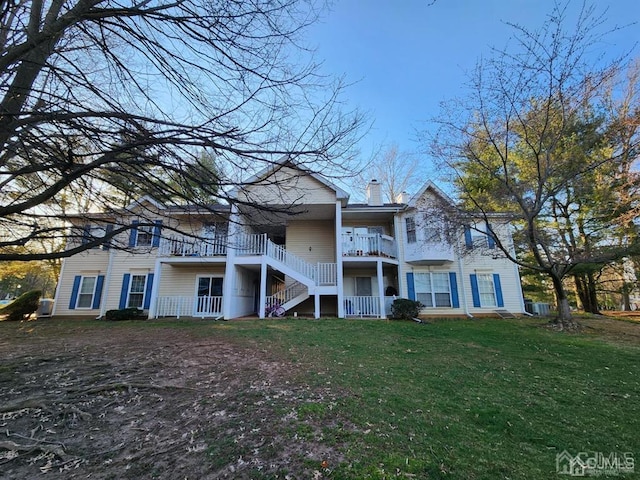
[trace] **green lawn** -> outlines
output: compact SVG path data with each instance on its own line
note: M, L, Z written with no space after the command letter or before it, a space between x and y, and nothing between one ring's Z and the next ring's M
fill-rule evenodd
M0 339L18 350L29 341L32 346L13 361L53 369L69 355L79 355L92 365L101 384L120 381L130 374L137 379L136 364L146 368L145 375L172 385L176 377L167 374L186 367L171 362L172 338L180 348L199 345L191 364L202 364L202 377L189 377L188 388L163 392L173 397L178 414L183 405L202 407L202 437L207 446L197 464L215 472L241 460L261 459L275 467L229 478L273 479L280 478L384 479L399 478L432 479L561 479L573 477L556 474L556 455L561 452L631 453L636 462L640 461L640 322L601 318L580 319L585 327L581 333L559 333L546 328L544 319L501 320L440 320L427 324L379 320L295 319L227 321L173 320L122 322L44 320L22 325L6 322L0 323ZM274 376L267 389L257 389L251 362L275 365L285 374ZM95 381L76 385L80 369L62 365L62 370L79 391L92 391ZM16 366L4 373L0 364L0 382L4 381L8 394L22 385L10 385ZM134 399L154 400L156 391L142 388L128 393ZM110 377L112 354L116 365L126 367L122 377ZM231 385L237 386L222 397L208 385ZM103 458L87 464L85 473L95 472ZM114 478L136 478L124 470L114 470ZM218 422L211 413L221 409L229 414ZM239 425L244 427L245 445L237 443ZM120 346L102 339L132 339ZM640 478L640 466L624 478ZM83 396L78 408L87 409L90 402ZM169 416L160 418L168 425L175 421ZM220 361L224 351L233 360ZM287 449L285 456L269 449ZM162 411L171 413L168 399ZM113 400L104 396L91 401ZM94 417L96 428L104 426ZM326 466L317 459L328 458ZM137 418L152 416L141 412Z
M336 403L307 405L298 416L313 415L325 426L322 432L306 432L320 441L343 445L344 463L329 466L325 474L336 479L385 478L510 479L568 478L556 474L556 454L566 450L573 455L582 452L630 452L640 460L640 364L639 325L626 325L633 335L593 327L580 334L557 333L542 327L541 320L443 320L427 325L405 322L357 320L293 320L224 322L210 326L219 335L229 337L288 360L297 367L299 381L343 392Z

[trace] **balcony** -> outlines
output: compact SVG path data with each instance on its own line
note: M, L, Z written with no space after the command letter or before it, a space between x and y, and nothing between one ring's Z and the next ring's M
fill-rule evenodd
M165 257L171 256L188 257L213 257L226 256L227 252L227 238L203 239L199 239L191 237L181 236L173 236L171 237L163 238L160 242L158 255Z
M386 235L374 234L342 234L342 246L343 256L348 257L384 257L393 259L397 258L397 245L394 239Z
M452 245L442 241L436 242L419 241L414 243L406 243L404 252L405 262L416 265L441 265L455 260L454 249Z

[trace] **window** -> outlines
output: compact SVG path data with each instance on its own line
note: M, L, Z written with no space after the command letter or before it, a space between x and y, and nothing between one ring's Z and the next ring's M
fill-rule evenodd
M82 277L79 288L78 293L76 308L84 308L88 309L92 308L94 298L96 283L96 279L95 275L90 277Z
M144 304L144 298L147 276L145 275L132 275L131 278L130 286L127 304L127 308L137 308L142 309Z
M449 273L430 273L416 273L414 276L416 300L420 301L426 307L451 307L451 301Z
M425 241L429 243L439 243L441 240L441 235L442 229L437 227L429 226L431 227L425 227Z
M152 246L153 238L153 233L154 227L150 225L139 225L137 228L136 246L143 246L147 247Z
M197 293L199 297L206 296L222 296L223 294L222 285L223 287L223 278L219 277L198 277L198 291Z
M372 296L372 284L371 277L355 277L356 296Z
M406 224L406 230L407 242L410 243L416 243L416 230L415 221L413 217L407 217L405 222Z
M482 307L495 307L497 306L493 276L492 274L478 274L477 276L478 290L480 299L480 303Z

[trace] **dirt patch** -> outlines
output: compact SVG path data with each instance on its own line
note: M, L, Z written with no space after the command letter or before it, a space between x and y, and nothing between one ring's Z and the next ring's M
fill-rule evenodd
M233 478L322 478L330 472L325 467L341 462L340 445L324 441L323 434L327 420L300 413L314 410L309 405L322 405L321 411L331 410L337 398L327 389L306 385L297 378L295 368L273 355L213 337L203 337L173 328L138 328L134 326L89 328L81 326L63 331L52 321L0 326L0 477L13 479L36 478L95 478L99 479L144 478L216 479Z

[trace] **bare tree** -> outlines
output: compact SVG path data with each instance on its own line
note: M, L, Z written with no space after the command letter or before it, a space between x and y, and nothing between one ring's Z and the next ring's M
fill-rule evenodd
M59 259L95 245L91 241L65 251L39 251L33 246L45 239L60 240L67 234L65 222L84 210L107 211L123 196L123 178L141 194L163 195L166 203L232 201L227 194L232 187L243 187L228 171L256 172L285 155L313 171L339 176L349 169L350 149L363 119L358 112L341 112L338 108L343 83L321 76L310 52L303 47L301 33L318 18L319 10L312 0L252 0L240 2L205 0L159 0L120 2L113 0L19 0L1 3L0 16L0 232L0 260ZM215 161L203 161L201 150L207 149ZM129 227L120 225L108 234L114 236Z
M564 278L577 274L589 276L595 267L617 260L636 247L636 237L627 236L633 243L619 242L616 234L624 218L635 218L638 213L638 177L629 167L637 157L639 100L634 83L619 80L625 66L623 59L616 59L606 64L589 62L588 54L604 36L600 32L605 18L584 4L573 30L566 31L568 5L556 4L542 28L535 32L514 24L515 48L495 52L496 56L479 65L471 79L471 95L463 101L451 103L438 121L440 129L431 140L431 151L451 175L462 202L462 217L471 227L480 225L508 258L533 271L544 273L552 282L559 311L558 325L563 328L573 326ZM502 243L492 227L492 211L508 213L515 230L513 234L528 255L516 256L513 247ZM621 91L630 94L618 96Z
M399 146L394 143L383 149L373 158L368 169L365 170L358 180L361 185L366 185L370 180L375 179L381 183L383 193L385 197L386 201L393 203L398 201L399 196L404 192L415 190L422 182L419 176L420 161L419 157L415 154L400 151Z

